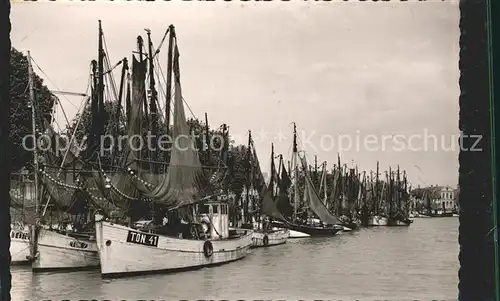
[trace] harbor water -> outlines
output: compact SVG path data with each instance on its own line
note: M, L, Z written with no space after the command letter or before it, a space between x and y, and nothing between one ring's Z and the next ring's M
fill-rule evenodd
M174 274L132 277L112 280L102 280L98 271L65 272L32 274L30 267L12 267L12 300L78 300L82 299L113 300L123 300L240 299L277 299L384 300L456 300L458 293L458 217L445 218L417 218L410 227L383 227L364 229L327 238L316 238L290 239L286 244L269 248L254 249L245 259L222 266Z

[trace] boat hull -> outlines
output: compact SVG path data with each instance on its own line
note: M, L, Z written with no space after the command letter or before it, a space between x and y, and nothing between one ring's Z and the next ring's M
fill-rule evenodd
M368 221L368 226L387 226L388 224L388 220L386 217L378 216L372 216Z
M12 230L10 231L11 237L11 242L9 251L11 256L11 265L21 265L30 264L31 260L30 252L29 231Z
M59 233L53 230L49 230L41 228L38 235L37 248L37 253L32 263L32 268L34 272L40 272L54 270L63 270L84 269L95 268L99 267L99 259L97 245L96 241L91 241L82 239L78 239L70 236Z
M305 225L302 225L292 224L291 223L287 225L290 230L296 231L302 233L304 233L310 236L334 236L340 231L344 228L342 227L317 227Z
M241 230L245 233L235 238L216 240L201 240L177 238L143 232L124 226L111 223L107 221L96 221L96 235L101 267L101 277L106 278L112 278L144 274L172 272L222 264L245 258L252 244L253 230ZM140 242L134 242L135 238L129 237L145 237L154 238L156 245L145 245ZM212 253L207 255L205 244L212 245Z
M290 229L289 226L281 222L275 221L272 222L273 228L273 230L276 230L286 228L289 230L289 239L302 238L309 237L312 236L308 234L303 232L297 231L293 229Z
M290 234L290 230L286 229L281 229L277 230L272 230L268 232L264 232L256 231L253 232L252 241L252 248L265 247L273 246L282 244L286 243L287 240Z

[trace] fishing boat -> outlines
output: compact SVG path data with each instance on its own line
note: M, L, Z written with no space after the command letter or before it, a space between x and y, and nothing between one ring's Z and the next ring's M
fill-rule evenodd
M312 235L301 231L288 221L293 218L294 208L290 202L291 187L292 183L284 163L282 154L278 156L279 160L278 168L275 167L274 160L274 148L272 145L273 160L271 160L271 174L269 188L275 186L272 196L274 195L273 202L266 202L264 207L268 215L273 217L271 223L274 230L287 228L289 231L289 238L302 238L309 237Z
M95 268L99 267L99 258L97 252L97 245L95 240L92 236L72 233L71 231L57 231L53 229L48 229L42 228L38 230L37 252L34 260L32 264L33 271L42 272L53 270L80 269Z
M81 113L71 134L69 144L56 132L52 125L41 116L36 116L38 105L35 101L32 85L33 80L30 80L30 92L33 121L33 134L36 138L35 125L35 120L43 120L37 127L45 130L45 134L53 141L63 140L57 145L66 145L64 153L60 153L60 149L50 148L39 155L36 146L34 151L35 171L35 178L36 222L31 227L31 244L32 268L34 272L42 272L54 270L91 269L99 267L99 258L94 226L91 211L95 204L95 199L104 200L103 195L99 191L92 174L90 160L99 149L97 139L102 132L98 132L95 119L104 116L104 68L110 68L109 61L105 61L105 53L103 45L104 38L100 20L99 22L99 38L98 61L92 61L92 97L84 93L56 92L82 95L84 99L82 109L86 109L90 103L92 110L92 122L91 143L87 148L87 152L82 154L75 141L76 133L80 126L83 114ZM30 74L32 74L31 59L28 53ZM101 115L94 114L97 109Z
M254 230L252 238L252 246L253 248L274 246L284 244L286 243L290 234L290 230L285 228L267 228L266 224L260 229ZM267 221L267 225L270 225Z
M229 206L206 179L219 178L204 172L197 150L193 148L194 142L185 115L180 81L179 52L174 27L169 26L169 62L167 78L167 88L170 71L174 74L173 125L170 133L168 120L165 124L165 129L175 141L161 165L166 168L164 172L157 171L153 159L143 163L140 151L125 146L123 167L126 171L113 174L102 172L100 176L108 189L107 198L136 210L123 211L128 219L122 220L100 214L95 214L95 223L97 243L101 267L101 274L103 278L152 273L171 272L217 265L234 261L244 258L252 244L253 231L249 229L229 229ZM128 121L128 136L143 134L140 125L147 115L144 109L146 102L144 84L147 59L143 60L140 49L139 60L133 55L132 68L132 88L133 94ZM150 83L151 94L150 108L156 113L155 86ZM150 208L154 210L145 210L142 215L148 217L137 219L139 208ZM152 52L150 51L149 69L152 73ZM152 44L149 39L150 50ZM167 97L167 109L169 104Z
M272 144L271 157L271 176L269 184L266 184L263 175L261 171L256 149L255 145L250 130L249 135L247 151L247 159L249 163L247 171L246 192L246 203L244 208L248 208L249 202L249 191L253 189L257 191L264 191L263 196L257 195L258 199L257 201L253 198L251 203L253 216L250 216L253 222L253 234L252 241L253 243L252 248L276 246L286 243L291 231L285 227L280 228L272 226L271 218L275 217L279 212L275 201L278 196L276 192L276 182L273 171L274 165L274 147ZM243 219L250 214L244 210L243 215Z
M289 184L294 189L288 189L284 186L282 191L290 191L290 195L289 199L293 199L293 211L291 216L285 216L284 222L290 230L301 233L295 237L294 232L290 232L290 238L296 238L303 237L302 233L312 236L333 236L344 229L339 218L329 211L321 200L315 188L310 176L305 155L300 158L298 150L296 126L294 122L294 129L293 148L291 164L291 173L293 176L290 181L286 172L284 175L285 176L284 184ZM311 218L308 223L308 217L316 217L320 220L320 224L313 223ZM301 201L301 195L299 187L303 182L303 204ZM299 160L301 163L301 168L299 168ZM301 212L297 210L301 207Z
M409 213L410 209L409 202L409 196L406 176L406 172L404 171L402 176L404 180L401 180L401 176L400 169L398 164L397 171L393 174L389 168L389 174L388 181L389 183L388 187L389 211L388 226L408 226L414 221L409 218Z
M371 196L372 200L371 207L371 211L368 217L366 226L388 226L388 221L384 199L385 199L386 183L382 181L382 186L380 186L381 182L379 179L380 174L379 169L379 162L377 161L375 176L375 182L373 186Z
M387 226L388 224L388 218L384 216L380 215L375 215L374 217L373 215L369 221L369 226Z
M441 209L433 209L432 206L431 193L429 190L425 190L424 192L425 206L425 211L419 213L419 217L425 218L429 218L450 217L459 216L456 214L454 215L453 211L447 211L443 202L442 207Z
M227 204L220 203L214 201L203 204L208 210L208 223L203 223L207 229L193 230L194 235L181 238L165 234L159 234L157 230L149 230L138 225L134 227L129 227L104 220L102 215L96 215L96 229L101 266L101 274L103 278L142 274L179 271L216 265L238 260L246 256L251 245L253 235L251 230L229 230L229 225Z
M347 170L345 165L341 167L340 162L340 157L338 157L338 166L340 166L338 181L335 186L336 190L337 190L334 199L335 206L334 207L334 211L337 215L342 223L343 226L352 230L357 229L361 226L360 211L361 204L364 198L363 190L364 186L357 169L351 168Z
M356 229L360 226L360 222L354 217L350 214L350 216L342 215L342 210L337 206L331 206L332 203L337 204L338 203L334 201L338 199L338 198L342 199L342 182L341 177L338 176L342 174L342 171L334 167L333 174L333 179L331 197L330 195L331 200L329 200L327 193L328 188L327 185L327 162L325 161L322 165L322 170L320 184L318 190L318 195L322 195L320 194L323 193L323 203L326 209L330 210L338 216L341 223L340 226L342 226L342 232L349 232ZM317 156L315 156L315 162L314 173L317 177ZM314 224L319 224L321 220L313 218L310 222Z

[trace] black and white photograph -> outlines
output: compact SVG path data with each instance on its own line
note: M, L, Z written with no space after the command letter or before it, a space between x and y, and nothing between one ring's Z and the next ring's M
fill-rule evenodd
M487 137L460 128L460 1L170 1L10 1L10 69L8 76L10 103L2 116L10 121L8 161L10 180L10 254L11 300L352 300L457 300L459 283L459 221L461 217L459 153L489 153Z

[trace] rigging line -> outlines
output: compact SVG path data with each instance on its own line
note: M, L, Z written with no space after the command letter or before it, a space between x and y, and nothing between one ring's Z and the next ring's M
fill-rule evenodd
M160 51L162 46L163 46L163 44L170 30L170 27L168 27L159 45L157 50L155 52L153 56L153 58L157 56L157 53L158 55Z
M67 123L66 127L70 126L70 123L65 112L64 108L60 102L59 103L60 107L63 114ZM89 79L86 90L86 94L88 92L90 84L90 76L89 74ZM77 115L80 111L81 107L80 108L76 108L77 110ZM86 101L82 102L85 103L85 102Z
M168 82L167 81L165 77L160 63L159 56L155 55L157 62L157 64L159 72L154 73L157 74L158 78L159 86L160 87L162 88L162 95L166 95L166 86L164 90L162 84L161 86L161 81L160 76L160 74L162 78L164 83ZM162 113L165 110L166 106L166 98L165 100L165 104L161 109ZM170 108L169 112L172 113L172 106L170 106ZM171 93L173 90L174 89L171 89ZM171 94L172 96L172 93ZM165 117L166 119L166 116Z
M187 102L183 96L182 99L184 103L185 103L188 109L193 117L193 118L197 119L197 117L192 110ZM163 74L163 72L161 68L160 67L161 74L165 82L166 82L166 80ZM174 89L174 93L172 93L172 99L175 95L176 91ZM177 39L175 36L175 39L174 39L177 46ZM172 111L172 107L171 105L171 110L169 111ZM158 63L159 65L159 61L158 59Z
M194 114L189 105L183 96L182 95L182 99L185 104L193 117L193 118L197 119L197 116Z
M80 107L77 112L75 116L79 119L83 117L82 116L84 113L85 108L88 102L90 102L87 100L91 98L90 97L86 97L88 98L81 102ZM77 134L75 128L73 134L70 128L71 126L75 125L76 129L78 128L78 122L76 122L76 125L74 120L72 120L73 123L69 125L66 126L66 130L71 136L71 137L70 139L74 138L72 136ZM85 93L86 95L89 91L92 81L92 79L90 75L89 74L89 78L86 90L85 89Z
M160 102L160 97L157 97L156 102L157 100L157 105L159 109L159 113L163 121L166 121L166 117L163 113L166 107L166 98L165 101L165 106L162 106ZM163 86L160 81L161 80L159 76L157 76L157 80L159 81L158 86L158 96L167 94L166 93L165 90L163 87ZM155 73L155 74L159 75L156 73Z
M103 75L108 75L106 74L110 73L115 69L122 64L123 61L120 61L113 66L114 67L108 67L110 66L110 62L108 58L107 57L106 55L106 60L107 66L106 66L108 70L103 73Z
M158 87L161 93L158 93L158 95L165 95L166 93L161 82L160 73L156 70L159 69L164 80L165 80L163 75L162 70L160 66L159 60L157 58L157 64L154 69L154 74L157 75L158 83ZM166 117L163 113L166 107L166 98L165 101L165 106L161 106L160 101L160 97L159 98L158 96L156 100L158 108L160 108L159 112L158 112L163 119L165 121L166 121ZM170 113L172 112L172 108L171 107L169 111Z
M114 77L112 73L109 73L107 78L106 76L105 79L105 80L109 83L111 87L107 87L107 89L111 89L114 95L116 101L118 98L117 93L117 89L114 81ZM109 69L110 63L109 59L106 54L105 59L106 68L107 66ZM111 71L119 65L120 65L122 61L120 61L117 65L110 70ZM108 72L104 73L107 74Z
M58 92L62 92L57 86L51 79L39 66L33 58L32 56L31 59L31 60L34 64L39 70L46 78L56 89ZM78 108L63 94L62 94L65 99L72 105L76 108Z
M116 118L117 115L120 116L120 122L122 123L126 123L124 122L127 118L126 109L126 104L124 105L123 106L122 102L126 102L127 94L127 89L129 82L129 76L130 74L128 70L125 75L123 88L122 93L122 101L118 107L119 111L116 110L116 107L113 111L113 116ZM119 124L119 126L121 125L123 124Z

